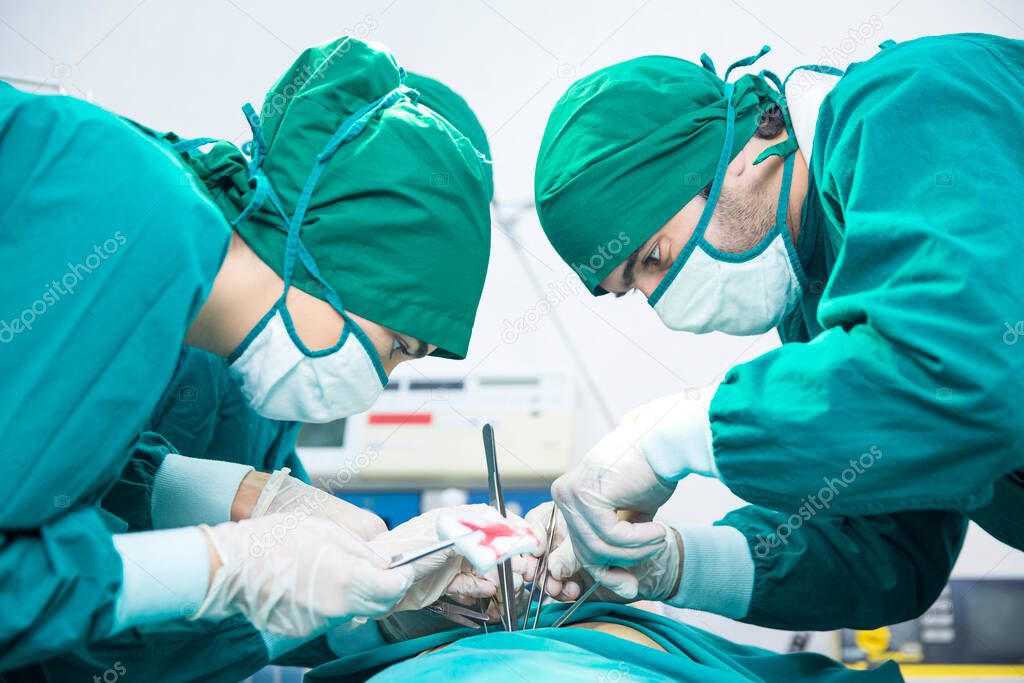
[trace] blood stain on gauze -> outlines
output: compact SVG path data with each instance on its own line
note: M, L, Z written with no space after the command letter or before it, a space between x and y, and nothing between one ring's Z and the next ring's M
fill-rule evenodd
M543 545L541 540L522 520L502 518L495 508L480 507L469 510L455 510L438 515L437 528L439 538L455 541L455 547L480 573L486 573L508 558L518 555L541 552Z

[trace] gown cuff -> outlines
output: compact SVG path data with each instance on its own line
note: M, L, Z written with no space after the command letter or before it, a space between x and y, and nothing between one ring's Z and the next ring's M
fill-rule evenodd
M683 569L678 592L666 602L674 606L711 612L735 619L741 619L747 615L751 601L755 570L752 556L745 536L737 529L727 526L678 526L683 543Z
M359 619L350 621L330 629L327 633L327 643L329 648L337 657L341 657L369 650L389 644L384 637L376 620L365 620Z
M317 636L297 637L293 637L281 635L262 630L259 634L263 637L264 644L268 653L268 660L272 662L279 657L305 644Z
M163 529L193 526L204 524L212 526L224 522L231 521L231 507L242 480L254 467L235 463L187 457L179 454L169 454L156 472L152 497L152 518L154 528Z
M362 652L389 644L381 633L376 620L354 619L330 628L325 634L328 647L337 658ZM319 636L295 637L283 636L268 632L261 632L270 662L304 645L312 639Z
M113 634L132 627L182 618L195 612L205 597L209 581L210 563L207 541L199 528L176 529L113 535L114 545L122 560L123 580L116 602Z
M714 462L709 412L710 402L716 387L705 387L655 401L641 409L645 414L642 420L652 425L640 439L639 446L654 472L667 481L677 481L690 474L718 477L718 472Z

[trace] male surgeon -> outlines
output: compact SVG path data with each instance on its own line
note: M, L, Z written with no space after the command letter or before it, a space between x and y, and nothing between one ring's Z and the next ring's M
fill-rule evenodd
M730 78L733 68L751 65L760 55L735 63L721 78L706 55L699 64L669 57L643 57L604 68L572 85L551 112L539 155L534 185L540 222L553 246L595 295L640 292L668 328L681 331L756 335L777 329L783 345L729 371L720 385L661 399L636 409L552 488L571 540L559 549L564 579L579 565L623 598L651 597L769 626L796 628L873 627L914 617L930 605L947 579L969 517L1015 548L1024 548L1024 354L1003 339L1007 324L1024 316L1024 273L1018 264L1024 241L1020 206L1024 184L1024 42L989 35L963 34L884 44L879 54L840 73L820 66L796 72L785 86L767 72ZM648 520L689 474L715 477L754 506L737 510L710 528L671 528ZM592 257L622 230L640 247L619 264ZM651 566L663 567L669 554L680 574L645 592Z

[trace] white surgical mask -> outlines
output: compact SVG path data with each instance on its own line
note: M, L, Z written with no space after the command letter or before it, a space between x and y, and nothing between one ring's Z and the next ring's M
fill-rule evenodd
M380 396L387 381L376 360L376 352L362 333L353 329L355 323L346 317L346 326L338 345L326 351L310 352L293 339L286 310L279 304L254 329L235 353L228 368L251 406L263 416L274 419L316 423L329 422L362 412L370 408Z
M776 225L759 247L761 251L743 260L723 260L720 252L709 250L704 243L698 243L653 307L666 326L674 330L701 333L718 331L733 335L753 335L762 334L778 326L799 299L801 287L787 243L788 233L782 233Z
M665 325L674 330L701 333L718 331L734 335L751 335L762 334L779 325L799 299L804 276L786 224L786 215L794 158L791 152L786 157L776 216L776 224L754 248L740 254L723 253L706 240L705 232L718 198L732 147L732 126L727 124L727 134L708 200L691 239L648 300ZM726 84L726 99L731 96L731 84ZM730 101L726 117L734 116Z

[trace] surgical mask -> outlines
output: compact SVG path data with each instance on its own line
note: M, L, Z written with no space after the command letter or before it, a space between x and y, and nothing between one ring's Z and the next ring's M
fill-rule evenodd
M291 216L285 212L279 197L260 166L267 150L258 117L250 104L242 107L253 133L249 174L256 187L252 201L232 223L236 224L251 215L267 200L271 201L287 226L283 294L229 358L229 370L252 407L263 416L274 419L319 423L337 420L369 409L380 396L388 380L376 350L359 326L346 314L338 295L320 274L317 265L301 240L301 226L319 177L337 149L357 136L376 112L408 96L409 89L402 85L361 110L343 122L317 158ZM287 293L292 284L297 260L320 286L325 299L346 321L339 341L329 349L310 351L297 334L287 307ZM175 150L184 151L212 140L199 139L180 142Z
M733 143L734 113L730 99L727 110L726 138L707 202L692 237L648 300L664 324L672 330L700 333L718 331L734 335L751 335L762 334L779 325L799 299L805 277L789 233L786 220L794 157L790 152L786 157L774 226L754 248L739 254L722 252L706 241L705 232L718 199ZM726 98L731 97L732 85L726 83Z
M386 383L376 352L364 334L348 318L341 338L335 347L321 352L310 352L296 336L290 316L283 304L278 304L259 323L235 352L229 370L252 407L263 416L274 419L316 423L329 422L368 410L380 396Z

